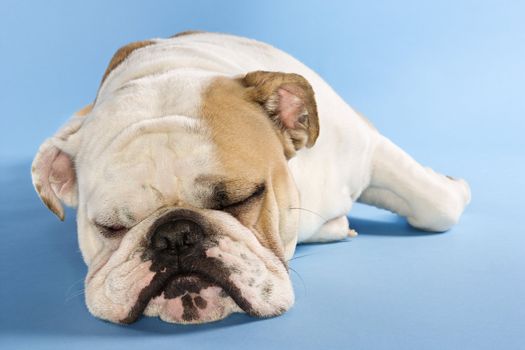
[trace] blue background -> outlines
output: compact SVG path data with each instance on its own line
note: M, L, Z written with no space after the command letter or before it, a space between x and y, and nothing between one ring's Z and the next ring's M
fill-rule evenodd
M2 0L0 4L1 129L0 148L0 345L1 349L142 348L189 348L384 349L525 349L525 230L523 226L525 173L525 4L519 1L246 1L143 1L38 2ZM86 271L76 243L74 213L70 209L66 223L60 223L42 206L30 185L30 161L42 140L51 135L74 111L92 101L107 62L118 47L131 41L166 36L188 29L228 32L266 41L289 52L319 72L349 103L365 114L383 132L421 162L447 174L465 177L472 186L473 200L459 224L446 234L429 234L409 228L404 219L384 211L357 205L350 215L351 224L361 236L339 243L300 246L291 264L297 299L295 307L283 316L261 321L239 314L217 323L200 326L177 326L146 318L131 326L112 325L91 317L83 304L82 281Z

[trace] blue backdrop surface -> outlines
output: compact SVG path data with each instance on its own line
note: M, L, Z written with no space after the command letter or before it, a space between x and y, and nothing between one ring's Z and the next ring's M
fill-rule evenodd
M0 349L185 348L322 349L525 349L525 230L522 225L525 173L525 4L517 1L267 1L254 3L246 1L96 1L75 3L68 1L2 1L0 5L1 126L0 163ZM300 246L291 265L297 300L294 309L280 317L258 321L245 315L235 315L223 321L201 326L177 326L146 318L130 326L113 325L91 317L84 306L82 281L86 271L76 244L74 211L68 211L66 223L59 223L43 206L31 188L29 171L31 159L42 140L52 134L74 111L92 101L107 62L118 47L130 41L167 36L188 29L227 32L263 40L284 49L315 69L352 105L365 114L385 134L421 162L447 174L465 177L472 186L473 200L459 224L446 234L429 234L409 228L404 219L380 210L358 205L350 214L351 225L361 236L339 243Z

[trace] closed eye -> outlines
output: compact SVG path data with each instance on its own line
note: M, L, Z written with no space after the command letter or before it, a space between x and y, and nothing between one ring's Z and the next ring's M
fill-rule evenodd
M116 224L114 225L107 225L96 223L95 224L95 225L101 234L102 234L106 237L111 238L120 236L124 234L128 231L129 231L129 228L125 227L126 226Z
M262 196L265 191L265 184L261 184L256 187L256 188L254 192L253 192L247 197L235 202L220 206L219 210L220 209L233 209L250 203Z

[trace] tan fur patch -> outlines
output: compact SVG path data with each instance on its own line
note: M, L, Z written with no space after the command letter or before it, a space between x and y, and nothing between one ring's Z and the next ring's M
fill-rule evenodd
M92 111L93 108L93 104L88 104L90 105L87 105L75 113L75 115L80 116L84 116L88 114Z
M284 254L282 243L279 236L279 218L282 214L279 210L287 210L289 204L284 202L290 197L286 191L293 190L293 185L287 182L287 164L282 145L276 129L266 113L261 106L250 100L246 93L246 88L237 80L226 78L217 78L208 88L202 96L202 117L210 128L213 142L217 145L218 159L226 174L252 182L266 182L266 194L261 203L262 207L256 212L245 213L239 218L244 225L255 229L258 240L265 246L282 258ZM277 200L282 207L278 207Z
M194 30L186 30L188 31L184 31L171 36L168 38L175 38L183 36L192 35L192 34L205 33L204 31Z
M210 85L203 95L202 104L202 116L211 127L213 140L218 145L221 152L222 164L234 167L238 162L243 172L257 171L261 163L271 161L270 157L275 157L275 153L282 154L282 148L275 129L271 121L261 107L256 103L250 103L245 88L238 81L227 78L216 78Z
M102 84L110 73L119 65L135 50L155 43L154 41L146 40L144 41L134 42L126 45L117 50L117 51L112 58L103 76L101 83Z

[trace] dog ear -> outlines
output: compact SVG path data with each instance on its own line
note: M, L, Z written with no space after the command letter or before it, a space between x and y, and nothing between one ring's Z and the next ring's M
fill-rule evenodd
M319 123L313 89L306 79L300 75L291 73L255 71L247 74L241 79L242 83L247 89L248 98L261 105L280 131L285 149L285 153L288 159L292 157L296 151L304 147L310 148L314 145L319 133Z
M62 202L69 206L77 206L77 189L76 172L74 166L74 157L78 149L79 139L78 132L85 119L85 115L91 111L92 106L90 105L76 113L53 137L46 140L40 147L32 163L32 176L33 186L44 204L56 215L62 220L64 220L64 210L61 203Z

